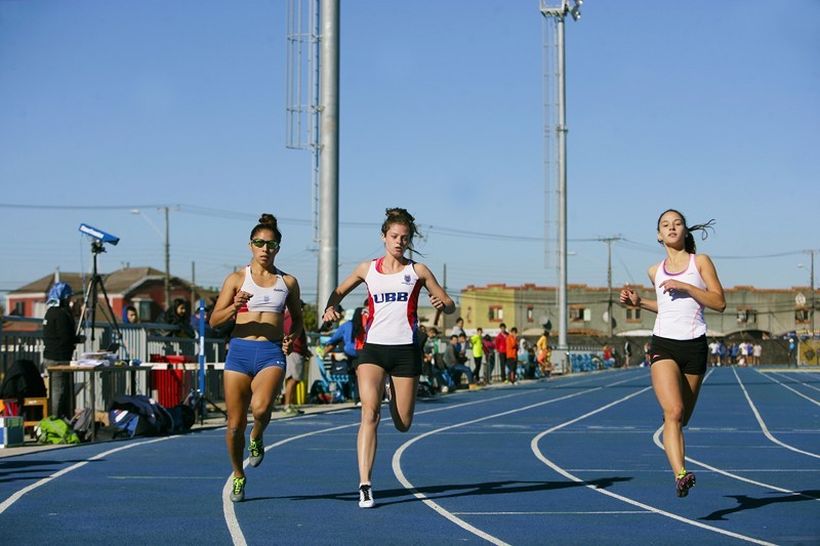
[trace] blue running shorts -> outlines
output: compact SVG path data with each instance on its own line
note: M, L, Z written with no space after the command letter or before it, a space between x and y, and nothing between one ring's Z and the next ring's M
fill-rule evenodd
M250 340L239 338L232 338L229 343L229 349L225 364L225 370L239 372L254 377L264 369L273 366L279 367L284 371L286 367L286 358L283 351L281 341L273 342L266 340Z

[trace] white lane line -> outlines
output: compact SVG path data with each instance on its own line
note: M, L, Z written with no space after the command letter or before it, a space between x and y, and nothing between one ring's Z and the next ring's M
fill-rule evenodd
M774 485L754 480L738 475L726 470L723 470L693 458L686 456L685 460L706 469L733 479L771 490L815 500L820 500L820 498L810 495L779 487ZM663 425L655 431L653 438L654 443L663 451L664 447L660 438L663 429Z
M462 528L489 542L499 545L508 545L504 541L473 526L451 513L419 491L415 487L406 477L401 468L401 458L406 449L416 442L422 439L437 433L512 414L520 412L604 389L605 387L599 386L560 397L532 404L519 408L443 427L424 433L405 442L394 454L392 460L392 467L395 475L401 484L412 494L423 502L437 513ZM612 383L609 387L633 380L637 377L631 377L620 381Z
M775 375L784 379L788 379L789 381L820 392L820 388L803 381L799 380L784 373L780 372L767 372L771 375ZM758 373L763 373L758 370Z
M648 511L691 525L724 535L754 543L769 546L774 546L774 544L758 539L711 526L698 521L689 519L678 515L621 495L585 482L580 478L570 473L543 455L538 445L539 441L548 434L619 404L652 388L648 387L615 401L574 419L553 427L534 437L531 443L531 448L536 457L548 466L571 481L582 484L586 487L598 493L603 494Z
M741 379L734 368L732 370L757 421L765 436L772 442L792 451L812 457L820 459L820 455L799 449L783 442L773 436L768 429L757 408L753 402Z
M492 516L507 515L513 515L517 516L522 515L530 516L545 515L614 515L628 514L651 515L656 515L651 512L644 510L612 510L608 511L560 511L516 512L512 511L508 512L453 512L453 514L460 515L488 515Z
M161 438L132 443L97 454L84 461L79 462L62 469L19 490L13 494L0 504L0 515L24 495L44 485L53 480L82 467L93 461L101 459L109 455L135 447L154 443L180 437L181 436L170 436Z
M234 546L248 546L236 515L233 503L229 497L232 486L232 473L227 478L222 492L223 508L223 515ZM530 394L536 394L544 391L538 390L518 390L500 396L421 411L415 413L416 416L440 412L493 401ZM285 444L294 441L316 435L359 426L358 422L332 427L292 436L265 447L266 452L271 449ZM584 378L579 381L566 385L573 386L590 378ZM243 462L243 468L247 468L249 462L247 458ZM306 415L299 417L303 419L310 416Z
M756 370L758 374L773 382L774 382L791 391L801 397L818 406L820 406L820 402L808 396L785 384L771 377Z

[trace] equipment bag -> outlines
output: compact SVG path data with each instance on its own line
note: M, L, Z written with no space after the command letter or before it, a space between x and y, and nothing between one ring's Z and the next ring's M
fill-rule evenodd
M75 444L80 443L80 439L72 429L70 424L65 420L54 416L50 416L41 420L35 428L35 437L39 443L48 444Z

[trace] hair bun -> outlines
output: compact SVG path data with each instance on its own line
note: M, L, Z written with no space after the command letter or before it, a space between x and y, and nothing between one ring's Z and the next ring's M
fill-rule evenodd
M269 225L276 229L277 226L277 219L271 214L267 213L263 213L259 219L259 224L265 225Z

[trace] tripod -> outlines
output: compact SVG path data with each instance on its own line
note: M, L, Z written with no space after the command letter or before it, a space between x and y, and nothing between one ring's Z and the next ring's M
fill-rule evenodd
M81 315L77 327L77 336L84 324L90 324L90 340L93 349L95 337L96 314L98 299L98 290L102 292L108 314L107 320L112 329L113 341L105 348L111 352L117 352L121 346L125 353L125 359L129 358L127 347L122 342L123 337L114 313L102 278L98 273L97 258L99 253L106 252L102 241L92 241L91 247L92 255L92 276L85 293ZM88 318L90 312L90 323Z
M206 396L204 394L199 388L192 388L185 400L185 405L186 405L194 409L195 415L195 420L199 420L201 426L204 422L204 418L208 415L208 405L222 415L227 421L227 412L221 408Z

